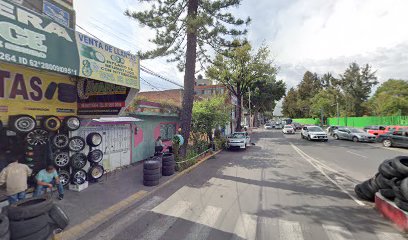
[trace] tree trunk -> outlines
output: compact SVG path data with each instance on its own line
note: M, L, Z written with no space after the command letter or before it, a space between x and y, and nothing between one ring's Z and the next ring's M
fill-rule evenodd
M252 126L255 127L259 127L258 120L258 110L256 109L254 109L253 114L253 122Z
M237 110L238 110L236 114L237 118L236 124L236 128L235 130L236 132L240 132L242 128L241 129L242 113L242 104L240 91L239 93L237 88L237 92L239 94L235 97L237 97L237 103L238 107Z
M186 61L185 65L184 86L183 102L182 107L181 122L182 130L182 134L185 140L180 152L182 157L185 157L186 153L186 149L188 145L189 135L190 137L192 114L192 110L194 98L195 66L196 62L197 34L197 29L187 28L187 40ZM197 14L198 6L198 0L189 0L188 5L188 16L193 16L194 18Z

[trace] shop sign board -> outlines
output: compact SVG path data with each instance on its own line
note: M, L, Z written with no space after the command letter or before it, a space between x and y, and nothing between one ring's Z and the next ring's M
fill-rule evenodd
M70 27L70 16L69 12L68 12L56 5L48 1L44 1L43 4L43 13L51 18L60 24L66 27Z
M79 75L83 77L100 80L132 88L140 89L139 86L139 58L127 51L124 51L101 41L90 37L81 33L77 32L76 35L80 60L80 70Z
M77 80L78 100L78 115L85 115L89 116L96 115L117 115L125 108L127 103L133 98L134 94L131 94L132 90L128 87L117 85L95 80L87 79Z
M78 66L77 55L74 31L64 27L46 17L14 4L0 0L0 61L6 61L11 63L20 64L36 68L48 70L71 75L78 75Z
M8 121L7 116L23 114L28 114L34 116L54 115L59 116L65 116L76 115L77 111L77 102L76 87L69 77L57 74L52 74L15 65L0 63L0 119L4 123Z

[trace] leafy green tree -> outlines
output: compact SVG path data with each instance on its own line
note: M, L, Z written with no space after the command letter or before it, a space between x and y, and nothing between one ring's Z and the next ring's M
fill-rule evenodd
M371 66L367 64L362 68L356 63L351 63L342 75L340 75L339 85L341 89L345 96L346 102L346 110L348 115L359 116L363 116L365 112L364 104L368 99L370 95L372 87L378 84L377 78L374 71L371 70Z
M373 96L369 101L368 105L371 111L375 115L381 116L402 115L408 115L408 81L404 80L400 80L390 79L380 85Z
M180 70L185 69L183 102L181 118L182 133L185 139L185 143L182 147L182 155L184 156L190 134L193 102L194 98L194 84L197 60L202 64L209 60L208 50L212 48L217 52L231 46L231 40L246 33L246 31L243 26L249 23L250 19L244 20L235 18L231 13L226 10L232 7L238 7L242 0L138 0L151 6L147 10L135 11L127 10L124 14L136 20L143 25L154 29L156 33L154 38L150 40L156 45L156 49L139 54L142 59L153 58L160 56L172 56L169 61L177 61Z
M200 135L206 134L211 142L212 140L212 132L214 128L221 127L225 127L229 123L231 114L231 106L226 103L226 97L222 95L194 102L192 116L193 137L196 142Z
M282 111L283 115L292 118L297 118L301 117L300 112L300 111L297 105L298 96L297 89L296 91L294 87L290 88L288 92L284 98L282 105Z
M297 105L300 115L300 117L311 117L311 100L322 88L321 80L320 79L316 73L313 73L309 71L306 71L301 82L300 83L297 87Z
M239 43L241 42L235 41L236 47L232 48L224 54L218 54L215 58L212 65L207 69L206 73L209 78L222 84L237 98L238 106L241 106L241 99L248 90L248 88L252 87L257 81L261 81L267 79L271 79L272 76L276 76L277 70L269 56L270 56L270 50L265 46L261 46L257 51L253 51L251 45L247 42ZM242 111L241 107L238 107L237 116L237 124L236 131L241 131Z

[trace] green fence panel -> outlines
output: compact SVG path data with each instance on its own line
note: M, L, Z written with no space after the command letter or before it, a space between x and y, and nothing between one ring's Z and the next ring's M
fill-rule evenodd
M342 117L338 119L339 118L328 118L327 120L327 124L330 125L335 125L346 126L362 128L363 127L373 125L393 125L408 126L408 116L380 116L376 117L371 116L367 117Z
M295 122L302 124L311 124L316 125L320 123L320 119L316 118L304 118L300 119L292 119L294 123Z

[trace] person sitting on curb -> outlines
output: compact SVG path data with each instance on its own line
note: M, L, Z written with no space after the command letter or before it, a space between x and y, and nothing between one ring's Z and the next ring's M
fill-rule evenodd
M10 205L19 201L25 199L27 187L27 181L28 177L32 174L32 171L27 165L18 163L18 157L15 156L11 158L12 162L5 168L1 171L0 176L0 185L6 184L6 190L8 201Z
M58 191L59 195L58 200L62 200L64 196L64 189L62 183L61 183L57 172L54 166L52 165L48 165L46 169L42 169L36 176L37 184L35 191L34 196L35 197L42 195L44 190L48 188L52 191L53 186L57 186Z

